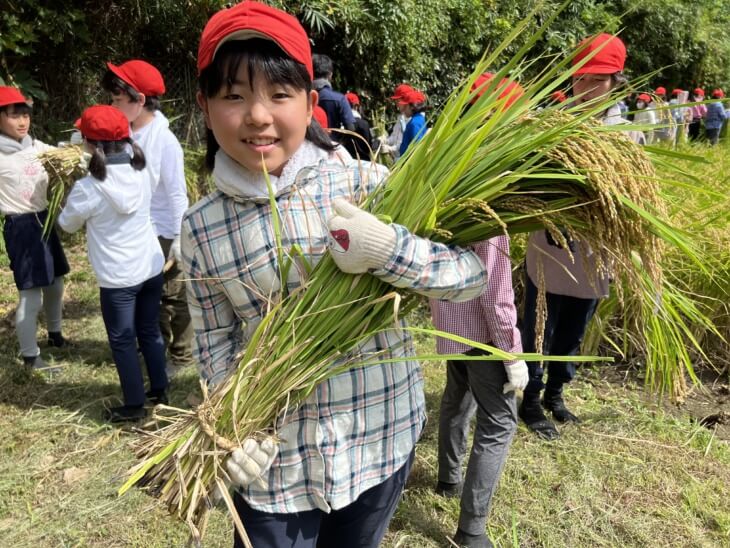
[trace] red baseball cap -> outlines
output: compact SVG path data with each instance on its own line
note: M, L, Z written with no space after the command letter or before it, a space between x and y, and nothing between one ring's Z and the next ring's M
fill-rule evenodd
M676 88L672 90L672 96L678 95L684 92L685 91L679 88Z
M712 97L717 98L723 98L725 95L722 89L716 88L718 89L713 90L712 95Z
M499 99L507 99L503 108L508 108L524 95L524 89L516 82L507 78L503 78L498 85L498 89L500 89ZM495 74L487 72L480 75L475 81L471 88L471 91L479 90L476 96L471 99L470 103L474 104L480 96L481 97L488 87L488 83L492 80Z
M666 88L661 86L660 86L656 88L654 92L657 95L666 95Z
M21 104L32 105L32 101L23 96L20 90L16 87L4 86L0 86L0 107L1 107L13 104Z
M347 92L346 94L345 92L345 97L351 105L360 105L360 100L357 94L356 94L352 92Z
M403 83L396 86L394 90L393 94L390 98L394 100L399 100L404 98L406 94L414 90L410 85Z
M703 89L701 88L695 88L693 91L693 95L704 97L705 95L705 93Z
M581 67L573 73L577 75L584 74L611 74L623 71L626 58L626 49L624 44L620 38L610 34L603 33L594 37L584 39L578 46L579 52L571 59L574 66L590 55L593 56L581 66Z
M166 89L163 78L158 69L149 63L142 60L129 60L117 66L108 61L107 68L118 77L138 92L147 96L160 96L164 94Z
M198 74L211 64L218 49L223 43L233 40L245 40L253 38L262 38L273 41L290 57L305 66L311 78L313 78L313 68L310 42L305 30L295 17L282 11L259 2L247 0L230 8L218 11L210 18L203 31L199 45L197 62Z
M650 95L646 93L642 93L637 96L637 100L640 100L645 102L648 103L651 101L651 97Z
M552 100L559 103L565 102L567 100L567 96L562 90L558 90L554 92L551 95Z
M319 124L323 129L328 129L328 118L325 110L319 105L315 105L313 111L313 117Z
M75 121L75 127L79 129L84 137L90 140L97 141L118 141L123 140L129 137L129 123L122 111L110 105L96 105L88 108L83 112L80 118Z
M426 99L425 95L421 92L415 89L410 89L412 90L406 92L398 102L399 105L405 105L412 104L425 103Z

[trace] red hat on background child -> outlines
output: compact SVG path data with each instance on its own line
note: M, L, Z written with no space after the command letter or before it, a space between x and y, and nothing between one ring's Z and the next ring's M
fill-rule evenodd
M676 88L672 90L672 96L677 96L683 93L685 91L679 88Z
M661 86L660 86L656 88L654 92L657 95L666 95L666 88Z
M624 44L620 38L610 34L603 33L594 37L584 39L578 46L579 52L572 58L572 64L575 66L588 56L593 56L573 73L577 75L586 74L612 74L623 71L626 58L626 49Z
M713 90L712 95L713 98L723 98L725 95L722 89L716 88L718 89Z
M652 102L651 101L651 97L650 95L646 93L643 93L638 95L637 100L643 101L646 103Z
M108 62L106 67L119 78L139 93L149 96L157 97L163 95L166 90L163 78L159 70L149 63L142 60L130 60L118 66Z
M86 139L94 141L119 141L129 138L129 123L125 115L118 109L109 105L96 105L88 108L83 112L80 118L76 120L75 125Z
M551 98L554 102L561 103L565 102L567 99L567 95L561 90L557 90L551 94Z
M498 85L498 89L500 89L499 99L507 99L503 108L508 108L524 95L524 89L516 82L507 78L503 78ZM494 73L487 72L480 75L475 81L471 88L471 91L478 90L477 94L470 100L470 104L474 104L480 96L481 97L488 87L489 82L494 78Z
M313 117L319 124L323 129L327 129L329 125L328 122L328 118L325 110L319 105L315 105L313 109Z
M18 88L9 86L0 86L0 107L2 107L13 104L25 104L31 107L32 103L32 100L25 98Z
M406 92L398 102L399 105L410 105L422 103L425 103L426 99L425 95L421 92L415 89L410 89L412 90Z
M254 38L263 38L273 41L290 57L305 66L311 78L313 78L313 68L310 42L305 30L296 18L280 10L255 1L247 0L229 8L221 10L212 16L204 28L199 45L197 62L198 74L211 64L218 49L223 43L233 40L244 40Z
M703 89L701 88L695 88L693 92L693 95L703 97L705 96L705 93Z
M410 85L403 83L396 86L394 90L393 94L390 98L394 100L400 100L404 98L406 94L414 90Z
M360 105L360 100L357 94L356 94L352 92L347 92L346 94L345 92L345 97L348 101L351 106Z

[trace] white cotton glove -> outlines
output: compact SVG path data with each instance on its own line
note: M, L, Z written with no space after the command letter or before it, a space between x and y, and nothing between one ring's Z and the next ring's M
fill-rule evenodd
M167 260L173 259L178 265L182 265L181 245L180 240L180 236L179 234L174 237L168 253Z
M259 443L254 438L247 438L244 442L242 446L232 452L231 456L225 461L226 468L233 484L242 487L246 487L267 473L274 459L278 452L278 445L273 438L268 438Z
M508 378L508 382L503 385L503 393L507 393L518 390L523 391L527 385L529 380L528 369L526 362L522 360L520 360L514 363L504 365Z
M384 223L371 214L362 210L348 202L343 198L335 198L333 205L335 215L329 220L328 225L330 233L330 250L334 260L339 268L344 272L354 274L364 273L371 269L379 269L384 267L392 258L396 242L396 233L393 227Z

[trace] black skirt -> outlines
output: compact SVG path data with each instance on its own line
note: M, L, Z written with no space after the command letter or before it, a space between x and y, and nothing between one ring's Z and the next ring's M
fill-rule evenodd
M20 290L24 290L51 285L56 277L62 276L68 273L70 269L58 236L54 227L51 231L47 239L42 238L43 224L47 216L47 210L41 212L6 216L4 226L4 236L5 244L16 286Z

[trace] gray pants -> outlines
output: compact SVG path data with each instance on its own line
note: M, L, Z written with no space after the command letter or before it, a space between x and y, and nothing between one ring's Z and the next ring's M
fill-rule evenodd
M36 357L40 352L36 339L38 315L42 306L45 310L47 328L49 332L61 332L62 304L64 285L63 277L56 277L53 284L49 286L29 289L19 291L19 302L16 312L16 331L19 342L21 355L25 357Z
M438 468L438 479L443 482L456 483L461 482L461 466L465 455L471 417L477 411L477 421L462 494L459 528L469 534L484 534L492 497L498 484L516 428L517 420L515 393L503 394L503 384L508 381L503 365L498 361L448 361L447 366L447 380L441 403L439 427Z

